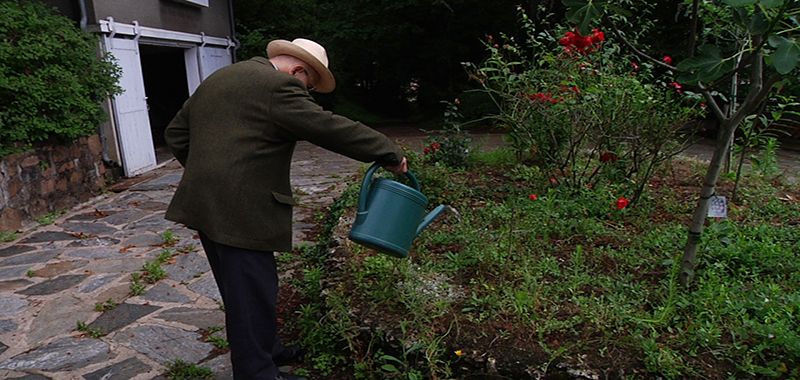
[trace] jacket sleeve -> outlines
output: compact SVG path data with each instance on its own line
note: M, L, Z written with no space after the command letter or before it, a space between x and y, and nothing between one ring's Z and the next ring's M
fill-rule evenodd
M169 148L181 165L186 166L186 162L188 157L190 138L190 134L188 121L189 105L188 99L184 104L182 108L166 128L165 133L165 139Z
M305 140L324 148L363 162L377 162L384 166L394 166L400 164L404 156L403 149L381 133L363 124L325 110L319 106L303 87L302 82L292 78L276 85L269 101L269 113L285 138L295 140Z

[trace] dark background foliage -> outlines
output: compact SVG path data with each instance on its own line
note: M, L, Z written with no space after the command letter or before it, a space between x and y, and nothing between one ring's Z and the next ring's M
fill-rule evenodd
M239 52L239 60L262 54L267 43L274 38L291 39L303 37L318 41L327 48L338 86L334 94L318 96L318 100L325 105L355 104L387 118L407 118L414 115L424 115L428 109L441 115L440 100L450 100L469 87L467 75L460 63L464 61L480 61L484 55L483 43L488 35L496 34L500 31L513 32L517 20L516 1L506 0L491 1L471 0L444 1L440 0L358 0L344 1L322 0L304 0L288 2L276 0L234 0L237 29L243 45ZM417 92L411 89L412 83L418 84ZM409 98L417 99L410 103Z
M469 81L461 62L478 63L485 59L487 36L498 38L501 34L521 38L517 5L521 5L533 21L554 24L564 21L565 8L560 0L532 0L526 1L504 0L297 0L289 2L278 0L234 0L238 38L243 44L237 55L240 61L263 53L268 41L277 38L289 40L300 37L316 40L327 48L338 86L332 95L316 95L321 104L336 111L370 120L368 114L379 120L423 120L443 115L442 101L451 101L457 97L462 99L462 111L469 120L486 110L487 103L477 94L464 92L477 87ZM688 37L690 21L680 0L659 1L652 16L656 24L649 34L642 35L642 42L653 45L654 55L686 56L686 45L679 42ZM415 89L411 88L412 83L419 86Z

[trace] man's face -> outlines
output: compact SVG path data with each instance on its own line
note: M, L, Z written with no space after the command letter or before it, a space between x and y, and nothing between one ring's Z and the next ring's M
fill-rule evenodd
M315 84L319 83L320 79L319 75L314 69L307 65L297 66L292 70L292 74L299 79L305 84L309 91L310 92L315 90Z

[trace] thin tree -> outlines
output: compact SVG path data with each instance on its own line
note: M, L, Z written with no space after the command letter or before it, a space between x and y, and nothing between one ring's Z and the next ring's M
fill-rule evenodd
M797 18L800 13L800 6L797 0L723 0L723 5L708 1L695 0L692 9L692 41L688 41L693 46L702 38L693 55L674 66L647 54L627 39L625 33L616 26L622 22L627 24L632 14L626 8L631 9L633 2L626 0L561 0L569 8L568 19L578 24L579 32L584 35L588 34L592 22L603 22L614 30L614 34L630 47L638 56L680 74L678 81L687 86L691 86L705 97L709 109L720 123L720 131L716 141L714 152L706 173L699 200L689 227L688 236L681 261L680 281L683 286L688 286L695 277L694 271L701 237L711 201L716 194L716 187L735 132L747 116L754 114L779 83L790 80L797 75L786 75L797 70L800 56L800 45L796 39L800 25ZM729 112L725 111L722 98L716 95L723 92L717 89L739 75L746 77L749 83L746 96L736 107L728 107ZM723 37L740 36L741 44L729 44ZM716 23L703 26L697 20L703 20L704 13ZM699 28L712 31L709 35L698 34ZM739 50L730 47L739 45Z

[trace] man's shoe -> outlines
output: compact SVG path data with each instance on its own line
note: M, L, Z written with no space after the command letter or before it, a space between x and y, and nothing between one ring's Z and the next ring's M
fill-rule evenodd
M276 380L309 380L309 378L307 377L280 372Z
M288 366L302 361L304 356L307 350L298 344L290 346L284 347L283 351L278 355L273 358L273 361L277 367Z

